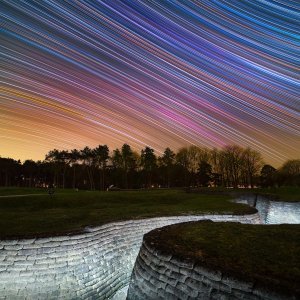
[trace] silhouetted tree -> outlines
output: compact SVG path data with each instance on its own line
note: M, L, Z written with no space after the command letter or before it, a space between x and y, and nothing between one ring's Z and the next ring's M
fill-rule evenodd
M152 185L152 178L154 171L156 167L156 160L157 160L153 149L147 146L141 152L141 165L145 173L146 179L146 185L147 187L151 187Z
M52 182L54 186L58 186L60 184L59 179L59 175L61 172L61 168L60 151L56 149L49 151L47 155L46 153L46 157L45 160L51 163L51 166L53 170L53 177Z
M213 178L212 179L215 186L221 186L219 185L225 186L225 161L223 157L223 151L222 151L215 148L210 151L210 160L212 168L212 174Z
M175 154L170 148L166 148L164 152L162 157L160 158L160 162L163 167L165 168L167 187L169 188L171 185L171 175L172 169L174 165L175 159Z
M72 167L73 171L72 187L74 190L77 186L77 180L76 173L77 167L81 157L80 152L80 151L76 149L72 149L70 153L70 163Z
M113 152L111 159L112 163L113 173L113 181L114 185L119 186L119 187L122 186L122 155L120 150L119 149L115 149Z
M98 167L100 171L100 189L105 190L105 173L109 156L109 149L107 145L99 145L98 147L94 149L94 152L96 164Z
M90 189L93 190L95 189L93 174L92 169L94 158L94 154L93 150L89 147L86 147L80 151L80 155L84 165L87 171L88 176L88 180L90 184Z
M66 183L66 172L68 167L69 167L72 160L72 154L65 150L59 152L59 158L60 162L62 165L62 187L64 190Z
M0 185L8 187L8 186L15 185L18 183L18 173L20 170L20 162L10 158L1 158L0 156Z
M65 189L66 173L67 169L69 166L72 159L70 154L68 151L64 150L60 151L56 149L49 151L49 152L46 156L46 161L52 162L54 167L54 175L53 184L59 186L60 186L60 176L62 176L62 182L61 187Z
M222 162L225 168L225 175L227 180L226 180L228 185L233 185L234 188L237 188L239 186L241 173L242 159L243 150L244 149L239 146L235 145L228 145L223 148L222 151L221 157L223 161Z
M273 166L269 165L264 165L261 170L260 178L261 184L261 186L265 188L268 187L274 187L276 182L276 170Z
M141 151L141 155L133 151L128 144L124 144L121 149L115 149L109 158L109 150L107 145L100 145L94 149L87 147L81 150L51 150L46 156L45 161L37 161L27 160L23 163L9 158L0 158L0 186L20 185L29 187L53 184L60 187L75 187L95 189L95 182L99 182L100 189L104 189L109 183L113 183L122 188L139 188L143 186L149 187L153 184L155 174L155 183L164 186L193 186L197 185L206 186L210 184L217 186L221 185L229 187L249 186L253 187L260 180L261 186L266 187L278 185L300 185L300 159L288 160L276 171L271 165L262 165L262 158L260 153L250 148L245 148L235 145L228 145L220 149L208 149L195 146L184 147L174 153L170 148L166 148L162 156L157 159L153 149L146 147Z
M182 169L182 173L184 178L184 185L186 188L189 184L189 160L188 149L184 147L184 148L179 149L179 150L176 155L176 162L181 169Z
M25 185L29 187L33 187L33 183L36 181L36 177L38 172L38 165L35 161L31 160L27 160L23 163L22 167L23 173L23 178L25 182Z
M243 149L241 160L242 160L243 172L245 174L246 184L244 184L248 186L250 185L252 189L254 186L254 178L258 177L260 171L263 164L262 156L261 155L258 151L254 150L249 147L247 147L244 151Z
M300 159L296 159L294 160L289 160L283 164L279 171L282 176L284 179L284 184L287 185L295 185L300 186Z
M209 163L205 161L201 161L199 165L198 174L198 181L200 185L201 186L205 187L209 186L210 182L212 178L212 167Z
M127 188L128 188L128 175L130 171L130 170L134 170L136 163L135 159L134 154L131 148L128 144L124 144L121 149L122 166L123 174L123 179L124 187Z

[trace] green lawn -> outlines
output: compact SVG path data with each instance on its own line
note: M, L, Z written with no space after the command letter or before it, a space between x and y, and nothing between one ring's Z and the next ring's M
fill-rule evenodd
M43 194L47 195L48 193L48 192L47 188L29 188L23 187L25 188L7 187L0 187L0 198L1 196L18 195L39 194ZM56 192L61 193L74 193L74 190L70 189L56 189Z
M192 191L200 193L227 194L236 197L242 194L259 194L266 197L270 200L278 201L295 202L300 202L300 187L291 187L269 188L257 188L251 189L247 188L247 189L242 188L238 189L225 188L219 187L221 188L199 188Z
M256 210L245 205L230 202L231 197L227 195L209 194L195 194L177 190L129 191L103 192L96 192L81 191L77 192L69 190L56 191L51 199L46 190L37 190L33 192L41 195L31 195L24 197L10 197L0 198L0 238L7 238L49 235L80 231L87 226L94 226L114 221L161 216L215 213L222 214L243 214L254 213ZM20 193L15 189L10 191L14 195L26 193L23 189ZM26 194L32 194L33 190L28 190Z
M187 258L191 259L197 263L210 269L219 270L224 274L230 275L243 280L255 282L255 286L265 287L287 295L293 294L300 297L300 225L250 225L235 223L215 223L210 221L202 222L196 222L184 223L168 226L161 229L152 231L145 235L145 240L154 247L167 254L171 254L179 258Z
M278 201L297 202L299 202L300 200L300 187L281 187L281 188L261 189L258 191L263 195L267 195L268 198L268 196L272 199Z

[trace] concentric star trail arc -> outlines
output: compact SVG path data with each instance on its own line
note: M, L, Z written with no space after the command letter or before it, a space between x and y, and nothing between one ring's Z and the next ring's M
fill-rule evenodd
M126 142L139 152L146 144L161 154L167 146L176 151L182 146L195 145L211 148L234 144L259 150L267 161L277 166L287 159L298 158L300 151L300 6L298 1L244 0L163 1L115 0L94 1L90 0L15 1L1 0L0 5L1 29L0 57L1 61L0 85L0 155L5 157L42 159L50 149L69 149L106 144L113 150Z

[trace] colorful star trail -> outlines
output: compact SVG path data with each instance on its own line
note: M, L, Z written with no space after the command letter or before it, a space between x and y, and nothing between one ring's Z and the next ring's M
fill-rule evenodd
M192 144L210 148L231 144L251 147L261 152L266 161L278 165L287 159L299 157L300 150L300 6L299 1L231 0L173 1L159 0L155 1L117 0L90 1L40 0L0 0L1 48L0 153L3 157L43 159L45 154L52 149L70 149L107 144L111 150L127 142L138 151L146 145L153 147L159 155L168 145L174 150Z

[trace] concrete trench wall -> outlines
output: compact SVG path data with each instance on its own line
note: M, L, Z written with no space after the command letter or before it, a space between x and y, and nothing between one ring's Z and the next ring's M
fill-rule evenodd
M133 270L127 296L127 300L138 300L142 299L153 300L172 300L181 299L179 300L201 299L205 300L209 299L222 300L244 299L251 300L267 299L278 300L296 300L296 296L287 297L279 295L274 292L258 288L251 282L244 282L235 278L224 275L219 271L214 271L195 264L190 260L180 260L171 255L161 253L150 245L144 239Z
M210 219L214 221L236 221L246 223L261 223L258 214L244 216L216 215L188 216L155 218L112 223L90 229L86 232L79 235L17 240L0 240L0 299L107 299L111 297L122 287L128 285L135 261L142 243L142 239L144 234L156 228L176 223L206 219Z

